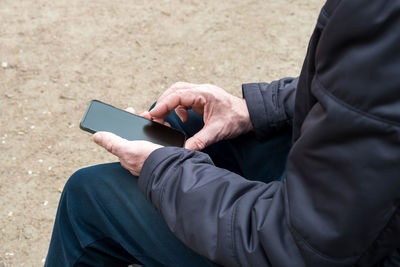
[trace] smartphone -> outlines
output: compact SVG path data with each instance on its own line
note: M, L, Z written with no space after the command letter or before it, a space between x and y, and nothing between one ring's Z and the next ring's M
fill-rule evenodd
M172 146L183 147L186 139L186 137L184 133L178 130L142 117L117 108L97 100L92 100L87 109L80 124L80 128L91 133L95 133L99 131L104 131L111 132L121 137L131 141L136 140L144 140L165 146Z

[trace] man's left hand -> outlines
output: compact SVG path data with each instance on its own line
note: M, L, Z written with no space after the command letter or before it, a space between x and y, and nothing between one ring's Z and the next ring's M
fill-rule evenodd
M106 132L98 132L93 135L94 141L99 145L103 147L108 151L118 157L123 167L131 172L134 176L139 176L143 165L145 161L152 152L157 149L163 146L146 141L129 141L118 136L112 133Z

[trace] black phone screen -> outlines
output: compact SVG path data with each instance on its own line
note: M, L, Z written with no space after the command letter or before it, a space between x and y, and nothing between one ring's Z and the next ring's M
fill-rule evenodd
M121 137L131 141L136 140L144 140L165 146L172 146L183 147L186 138L184 133L178 130L133 114L97 100L92 100L80 124L80 129L93 133L103 131L111 132Z

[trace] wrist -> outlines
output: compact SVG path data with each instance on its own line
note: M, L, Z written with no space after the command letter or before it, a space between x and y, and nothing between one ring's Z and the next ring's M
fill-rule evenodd
M253 130L254 129L252 123L250 119L250 114L247 105L246 100L243 98L237 98L238 101L237 102L235 106L236 108L237 106L237 111L239 126L242 130L245 133Z

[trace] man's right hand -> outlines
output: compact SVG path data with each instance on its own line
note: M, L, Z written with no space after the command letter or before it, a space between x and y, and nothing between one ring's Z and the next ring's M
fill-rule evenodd
M246 103L244 99L233 96L222 89L216 86L208 84L194 84L182 82L178 82L173 85L167 90L166 90L158 100L156 105L151 111L143 113L142 116L155 119L156 121L163 122L163 118L167 116L173 109L184 123L188 118L188 114L187 110L191 109L198 114L203 116L204 126L200 131L186 141L185 148L193 150L202 150L207 146L221 140L233 138L245 133L253 129L250 119Z

